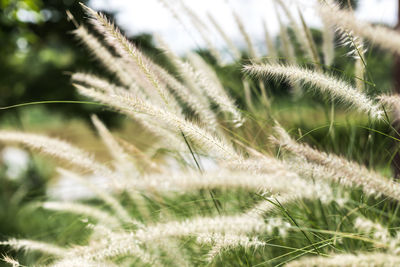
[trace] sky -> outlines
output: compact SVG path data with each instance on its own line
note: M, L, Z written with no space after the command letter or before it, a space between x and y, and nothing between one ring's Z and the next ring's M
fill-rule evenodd
M88 5L97 10L104 10L116 12L116 22L129 36L141 33L155 33L168 43L172 49L179 53L204 46L204 42L195 28L191 25L190 20L187 16L182 18L183 23L179 23L173 16L171 12L157 0L91 0ZM264 47L264 36L262 23L265 19L269 32L275 36L279 30L279 26L272 0L226 0L183 0L183 2L203 20L209 29L208 36L216 47L223 47L223 41L207 18L208 12L213 16L229 36L239 47L245 44L232 16L232 9L238 13L245 25L247 31L255 42L256 45L261 51ZM384 23L394 27L397 17L397 0L359 0L359 7L356 13L357 17L365 21ZM321 22L313 7L318 0L284 0L296 16L298 6L302 12L308 25L312 27L320 27ZM180 0L166 0L177 13L183 16ZM280 12L283 22L287 23L284 14Z

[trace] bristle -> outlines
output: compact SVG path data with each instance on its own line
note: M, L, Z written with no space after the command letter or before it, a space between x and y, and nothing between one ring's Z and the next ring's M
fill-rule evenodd
M244 70L249 73L263 77L264 76L276 78L285 78L293 83L302 82L312 86L319 90L324 94L328 94L353 106L361 112L366 112L374 119L383 119L383 112L379 105L375 104L369 97L350 85L329 75L292 65L270 64L260 64L258 65L249 65L244 67Z

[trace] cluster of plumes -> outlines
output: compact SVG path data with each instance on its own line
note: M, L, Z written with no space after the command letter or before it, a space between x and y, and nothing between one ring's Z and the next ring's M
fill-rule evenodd
M131 42L104 15L83 6L94 28L103 36L107 47L82 25L73 32L76 36L116 79L115 83L89 73L74 73L71 79L80 94L105 105L128 116L160 140L153 143L154 149L163 148L181 154L183 159L191 154L195 162L200 153L217 165L217 170L204 170L185 168L173 170L152 160L151 156L123 140L114 137L95 115L91 119L112 159L111 165L98 162L92 155L64 141L35 134L0 130L0 142L17 143L69 164L75 171L58 168L59 174L84 184L106 208L75 202L48 201L40 204L43 209L80 215L95 221L87 226L92 233L86 245L64 247L32 240L11 239L0 243L16 249L35 250L52 256L51 266L115 266L120 263L162 266L162 250L175 250L180 253L179 241L194 238L196 244L210 249L203 259L209 262L225 251L239 247L248 250L268 246L268 237L278 236L284 239L293 231L302 231L293 219L276 217L275 210L286 211L286 206L302 200L314 200L323 205L335 202L341 207L351 200L347 193L331 185L338 185L352 189L359 188L368 196L384 196L400 201L400 185L363 166L335 155L322 152L293 140L285 130L276 123L270 142L285 152L281 160L251 147L238 146L239 141L228 134L243 126L244 117L212 68L197 54L189 54L186 61L177 56L159 39L159 45L179 73L175 76L153 61ZM318 5L325 26L323 47L324 59L320 59L311 33L301 14L299 24L283 1L277 0L277 4L288 18L295 37L307 59L316 64L313 69L297 67L294 47L277 11L281 26L282 51L276 50L265 24L265 37L269 55L268 63L263 63L239 15L233 10L233 16L247 46L248 54L255 64L244 67L246 72L260 76L287 79L296 91L307 85L344 102L375 119L383 119L382 105L397 106L397 96L380 96L378 101L367 95L358 82L364 79L362 37L397 52L393 44L400 44L396 37L384 44L374 36L386 34L388 30L355 21L350 12L341 10L331 3ZM249 208L233 214L220 214L216 216L195 216L184 219L164 218L157 222L145 220L146 216L134 217L117 198L123 192L137 205L140 214L149 212L143 205L143 195L173 195L209 191L242 190L257 193L263 198ZM393 266L399 264L398 252L399 238L392 236L385 226L360 217L353 222L355 229L388 253L337 254L330 257L308 257L289 262L287 266L351 266L368 264ZM358 78L355 86L324 72L320 65L322 61L328 68L334 61L334 33L333 26L337 26L351 47L357 50ZM204 39L217 64L223 64L221 55L207 36L208 28L195 13L182 2L182 6L192 22ZM235 60L241 60L241 53L210 14L209 19L225 41ZM107 190L89 183L87 177L90 173L108 177ZM248 77L243 80L247 108L253 109ZM180 16L167 0L160 0L180 22ZM279 63L278 54L284 55L290 64ZM18 267L18 262L6 256L3 260ZM261 81L260 88L263 98L268 97ZM178 257L184 266L185 257ZM332 9L339 15L329 15Z
M203 173L191 172L175 174L163 173L148 174L140 177L121 171L121 166L130 166L128 170L138 173L134 168L127 157L122 157L126 152L122 149L122 154L115 155L118 144L106 128L101 128L98 119L94 117L94 121L105 144L115 144L109 147L110 154L114 157L115 168L109 168L94 160L90 163L108 170L110 174L104 173L110 180L108 187L111 192L128 191L133 198L136 193L181 193L206 189L216 189L229 190L240 188L256 192L262 191L265 196L275 196L259 203L241 214L210 217L199 217L162 222L145 224L131 217L126 210L111 193L88 183L85 175L59 169L59 172L70 179L76 179L85 185L96 194L97 198L112 210L112 213L86 204L71 202L44 202L41 206L46 209L61 212L74 213L94 219L98 224L87 226L94 231L88 245L65 248L51 244L29 240L19 240L13 239L0 243L17 249L34 250L54 256L55 261L50 265L55 266L77 266L81 263L90 266L113 264L110 260L125 256L133 257L143 263L157 264L157 257L145 249L159 242L163 243L172 238L177 238L198 236L197 242L206 245L213 245L205 259L212 260L211 255L215 256L224 250L238 246L246 248L263 246L266 242L257 239L256 235L263 233L273 235L275 228L280 236L284 237L291 228L290 224L279 218L270 218L266 220L263 215L273 210L276 206L270 202L278 201L282 205L286 205L298 199L319 199L326 203L334 201L335 197L329 186L322 183L312 183L285 169L281 166L273 166L269 169L265 167L245 172L227 168L219 171L211 171ZM66 142L42 136L27 134L15 134L13 139L6 139L12 132L1 132L3 141L14 143L20 143L34 149L38 148L37 140L41 140L45 143L54 145L41 150L42 153L62 159L86 153L75 148ZM74 166L81 167L83 163L70 161ZM60 149L64 147L70 147L71 151ZM126 225L132 230L127 232ZM205 241L211 238L215 241ZM253 234L253 238L246 237Z

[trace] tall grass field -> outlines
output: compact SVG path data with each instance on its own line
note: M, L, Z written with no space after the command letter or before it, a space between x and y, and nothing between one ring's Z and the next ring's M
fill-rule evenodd
M374 79L376 68L387 74L392 71L385 60L400 56L400 33L392 29L358 20L350 6L341 6L332 0L320 0L314 8L324 25L320 31L308 27L301 11L290 9L284 0L274 0L281 31L276 38L268 32L268 23L264 24L265 36L264 53L249 34L246 18L232 8L232 15L245 47L239 47L219 24L219 18L209 15L207 23L183 1L159 0L162 5L185 27L184 18L188 18L204 40L205 49L178 55L157 35L154 40L160 53L155 55L148 54L128 39L108 17L82 4L87 20L80 23L67 11L69 21L77 26L73 33L78 49L87 49L95 64L100 64L108 75L100 76L88 70L71 74L71 82L84 102L122 114L133 125L126 136L108 128L96 114L91 116L92 126L108 155L103 158L94 155L100 141L95 143L92 151L62 139L27 131L0 130L0 143L21 147L40 159L41 167L57 163L56 176L72 183L71 196L84 188L84 197L60 199L56 197L32 198L16 216L27 225L41 225L27 233L0 237L4 263L13 266L310 266L400 266L400 186L394 172L400 139L398 124L400 109L400 96L391 92L388 79ZM225 42L224 48L217 47L210 37L212 33Z

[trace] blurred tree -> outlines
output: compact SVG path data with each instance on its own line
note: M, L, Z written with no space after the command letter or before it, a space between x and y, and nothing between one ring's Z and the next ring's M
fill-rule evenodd
M97 61L90 57L86 48L75 39L71 33L74 28L73 23L68 22L65 11L69 10L79 22L83 21L85 23L83 11L77 1L71 0L0 0L0 38L1 42L0 57L0 107L29 102L55 100L80 100L70 82L70 73L77 71L87 71L104 74L103 69ZM67 116L81 117L88 119L91 112L99 113L102 118L109 125L115 125L116 117L111 113L98 106L67 104L45 105L52 112L60 112ZM158 60L165 61L160 52L154 47L151 35L144 34L131 40ZM18 109L11 110L1 110L0 117L9 116L15 116L18 123ZM107 16L112 18L113 14L105 12Z
M0 106L6 106L26 102L48 100L72 100L74 97L72 88L69 84L69 77L65 72L91 64L80 50L76 48L76 42L69 33L73 29L73 25L67 22L65 18L65 10L69 9L80 18L83 14L75 1L65 1L19 0L1 0L0 37L2 41L2 48L0 52L0 95ZM66 111L71 114L79 114L83 108L69 105L57 105L57 110ZM0 116L18 114L18 110L2 111ZM47 106L52 109L55 107Z

